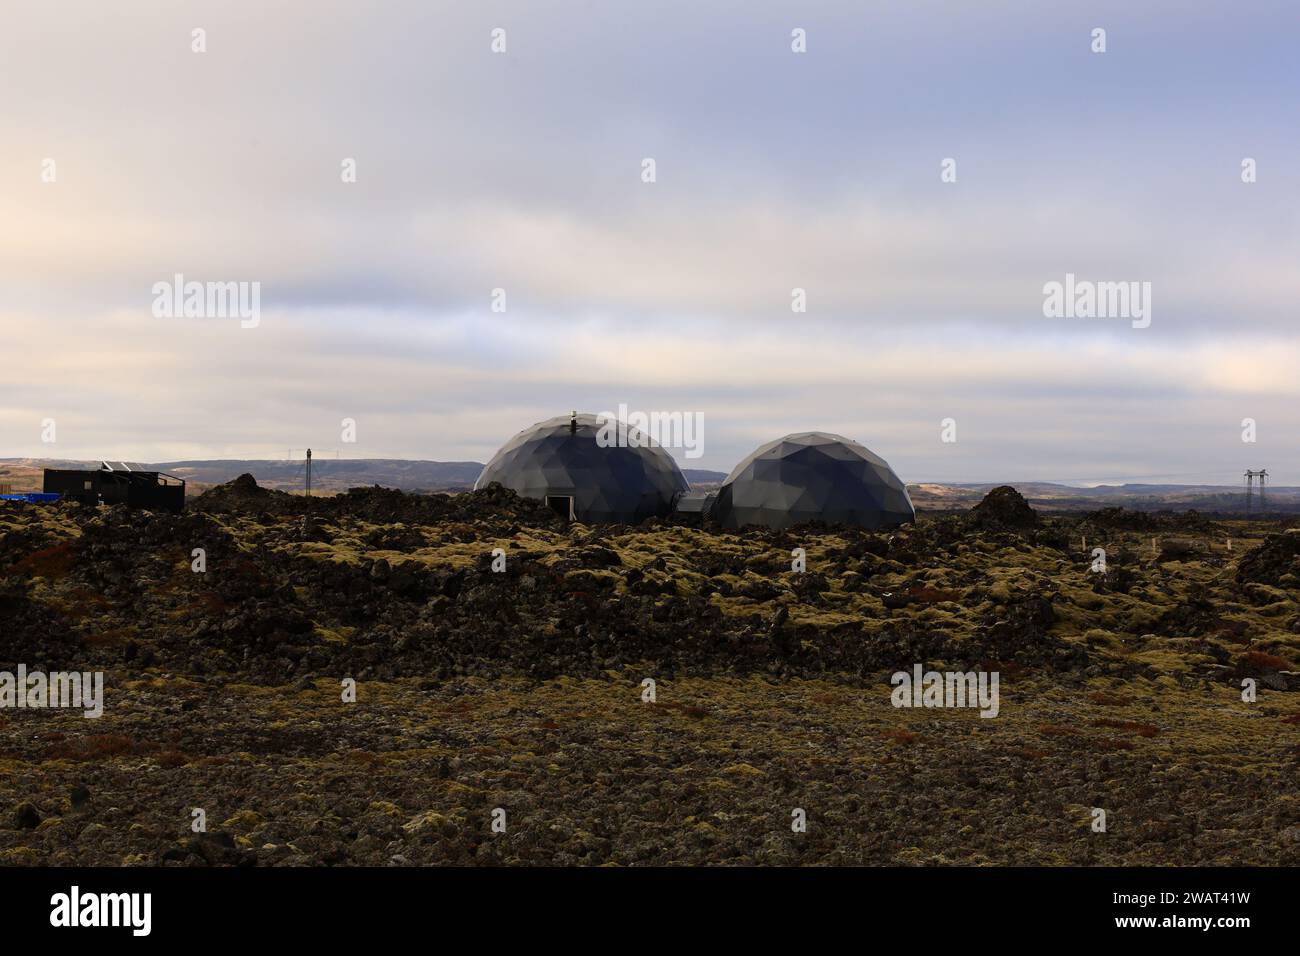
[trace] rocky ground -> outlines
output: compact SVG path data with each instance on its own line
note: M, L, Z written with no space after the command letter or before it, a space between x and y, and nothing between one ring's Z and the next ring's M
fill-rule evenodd
M1073 516L1036 514L1010 489L994 490L975 510L884 533L811 527L773 534L652 521L637 528L566 526L547 510L499 489L454 496L418 496L373 489L307 501L240 480L208 491L182 516L83 507L10 505L0 511L0 669L104 671L105 714L97 720L66 711L0 709L0 863L214 865L497 863L1148 864L1297 864L1300 860L1300 528L1113 509ZM964 708L894 708L890 675L918 664L933 670L998 671L1001 702L995 719ZM1257 682L1257 700L1242 700L1244 678ZM806 571L791 570L795 548L806 552ZM1106 832L1094 831L1095 808L1106 811ZM193 832L194 810L203 810L206 833ZM505 571L492 571L494 548L505 554Z

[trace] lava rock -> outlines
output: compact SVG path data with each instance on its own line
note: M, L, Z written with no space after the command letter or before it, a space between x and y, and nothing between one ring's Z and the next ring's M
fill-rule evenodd
M13 826L15 829L32 830L37 828L43 819L36 807L30 802L24 801L14 809L12 817Z
M988 530L1015 529L1030 529L1038 527L1040 520L1038 515L1029 505L1021 494L1013 486L1000 486L990 491L979 504L972 509L967 518L973 526Z

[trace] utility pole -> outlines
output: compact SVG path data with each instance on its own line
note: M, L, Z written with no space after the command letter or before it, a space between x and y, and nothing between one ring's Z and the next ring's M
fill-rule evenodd
M312 470L312 452L309 447L306 452L306 478L305 493L308 498L311 494Z

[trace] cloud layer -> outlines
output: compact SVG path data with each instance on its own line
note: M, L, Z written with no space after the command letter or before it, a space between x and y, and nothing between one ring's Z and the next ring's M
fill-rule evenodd
M0 457L258 457L310 445L350 457L483 458L524 424L576 407L700 411L707 421L704 465L725 470L762 440L809 427L844 432L880 451L908 480L1234 480L1244 468L1267 466L1281 484L1297 472L1294 304L1300 296L1300 139L1290 118L1299 83L1290 46L1300 15L1289 3L1100 5L1084 14L1023 3L934 2L865 9L860 3L660 5L383 3L364 5L133 2L130 16L87 2L6 11L0 50L6 121L0 129ZM1154 322L1044 319L1041 287L1067 274L1153 283ZM154 319L151 286L178 273L197 280L261 282L264 313L256 330L225 319ZM340 445L340 419L358 420L358 443ZM1090 31L1107 28L1108 52L1090 53ZM957 420L958 443L939 442L941 419ZM1244 417L1258 421L1258 445L1239 440ZM40 442L43 419L58 421L57 447ZM492 28L506 28L508 53L489 51ZM807 30L808 53L790 53L792 28ZM1258 183L1241 183L1242 158L1258 161ZM957 183L939 181L943 158L957 159ZM640 182L642 158L656 159L657 183ZM190 52L193 28L206 29L207 53ZM356 159L358 182L340 182L343 159ZM794 287L806 289L808 312L790 311ZM42 160L56 161L57 183L41 182ZM490 309L496 288L506 289L507 312Z

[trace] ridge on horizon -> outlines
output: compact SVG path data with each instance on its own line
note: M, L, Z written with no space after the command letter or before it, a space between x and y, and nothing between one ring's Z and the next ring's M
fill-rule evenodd
M906 482L909 487L929 486L973 491L1007 485L1019 488L1055 488L1081 494L1149 490L1185 490L1198 489L1243 493L1242 485L1210 481L1164 482L1139 480L1086 482L1078 480L998 478L981 480L915 479ZM20 457L0 457L0 466L25 466L37 468L61 464L94 465L101 461L120 462L153 470L197 468L217 468L221 466L260 466L264 469L302 469L306 458L255 458L233 457L171 459L150 462L118 458ZM471 459L410 458L387 456L370 456L353 458L313 457L313 466L323 476L331 469L349 465L348 470L378 465L401 466L429 466L439 469L482 469L486 463ZM683 467L682 472L699 476L715 474L720 482L729 473L721 469ZM1268 493L1300 492L1300 485L1268 484Z

